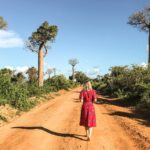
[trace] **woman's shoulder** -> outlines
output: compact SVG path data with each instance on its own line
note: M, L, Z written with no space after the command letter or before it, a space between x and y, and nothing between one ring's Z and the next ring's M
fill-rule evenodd
M80 92L80 93L84 93L85 91L83 88Z
M90 90L93 92L91 93L96 93L96 90L94 89Z

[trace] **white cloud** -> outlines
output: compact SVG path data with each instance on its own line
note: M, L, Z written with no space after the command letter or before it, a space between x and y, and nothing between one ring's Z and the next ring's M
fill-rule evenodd
M147 63L143 62L140 64L143 68L147 68L148 64L147 66Z
M23 47L24 43L22 39L18 36L18 34L13 31L4 30L0 30L0 48L10 48L19 47Z
M3 68L11 69L9 70L14 70L14 67L10 66L6 66Z
M3 68L7 68L11 70L15 70L15 73L19 73L20 72L25 73L28 69L30 67L24 66L19 66L15 67L11 66L6 66Z
M96 66L92 68L87 70L86 74L92 76L98 75L100 72L100 71L99 67Z
M16 69L16 72L20 72L25 73L28 69L30 67L24 66L22 67L16 67L15 71Z

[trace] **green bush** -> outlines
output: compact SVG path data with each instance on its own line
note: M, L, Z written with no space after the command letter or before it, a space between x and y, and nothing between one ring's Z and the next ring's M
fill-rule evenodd
M149 93L150 89L149 82L150 84L150 66L149 68L145 68L140 66L133 65L132 67L123 66L113 67L110 69L110 73L105 75L99 80L97 80L97 83L94 83L95 88L102 93L110 96L122 98L120 99L126 99L126 102L133 103L134 105L145 106L149 107L149 103L150 99Z
M145 88L147 89L142 93L141 99L137 106L139 108L145 108L150 109L150 84L148 84L148 86L147 84Z
M75 76L76 82L80 82L78 83L82 84L89 80L89 79L86 75L86 74L80 71L76 72Z
M3 105L8 104L8 100L3 98L0 98L0 105Z
M63 89L67 90L68 89L72 86L71 85L69 81L69 79L68 81L64 75L58 75L56 76L55 76L51 78L46 81L46 84L50 86L55 87L54 90L57 91Z
M8 104L18 109L18 110L22 110L24 111L28 110L33 107L36 103L36 101L27 100L31 97L36 96L38 96L39 97L43 95L51 92L55 92L61 89L63 89L67 90L76 86L77 86L77 84L69 80L67 80L65 76L61 75L55 76L51 78L44 81L44 86L42 87L38 87L37 82L37 80L34 80L36 76L37 79L36 73L37 73L35 69L33 68L31 68L28 73L29 74L28 76L32 79L26 80L25 80L22 75L23 74L19 74L19 78L23 79L18 81L24 81L22 82L17 82L17 80L15 80L16 75L12 75L12 71L5 69L0 70L0 105L3 105Z

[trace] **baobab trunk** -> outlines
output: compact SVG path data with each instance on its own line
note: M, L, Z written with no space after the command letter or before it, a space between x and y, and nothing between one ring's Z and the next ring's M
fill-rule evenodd
M76 66L72 66L72 72L73 82L75 79L75 74L74 67Z
M148 35L149 33L148 42L148 65L150 65L150 26L149 28L149 32Z
M41 46L41 47L38 54L38 86L41 87L43 86L43 82L44 70L44 55L43 46Z

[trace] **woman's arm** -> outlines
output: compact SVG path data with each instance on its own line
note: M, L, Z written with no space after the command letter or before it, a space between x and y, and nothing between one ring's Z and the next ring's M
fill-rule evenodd
M96 92L97 91L93 90L93 98L95 103L97 101L97 97Z
M80 94L79 98L82 103L83 103L83 91L81 91Z
M81 103L83 103L83 99L80 99Z

